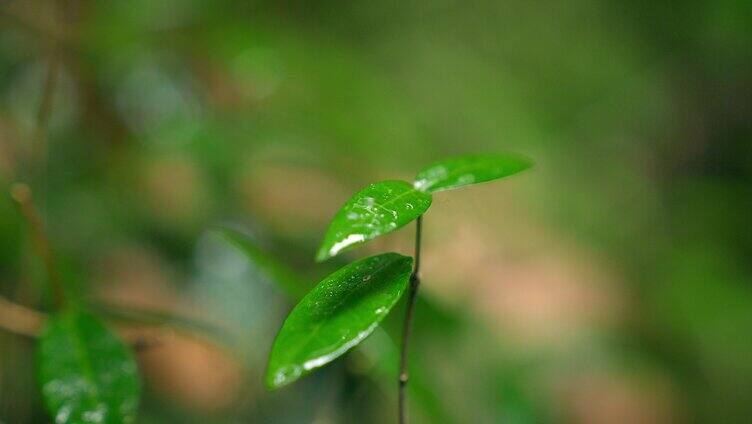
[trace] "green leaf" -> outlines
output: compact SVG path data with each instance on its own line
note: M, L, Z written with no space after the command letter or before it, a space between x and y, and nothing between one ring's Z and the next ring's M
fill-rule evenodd
M431 204L432 199L431 195L417 190L408 183L401 181L385 181L371 184L351 198L337 213L329 227L315 259L320 262L336 255L342 251L398 229L416 219L426 211Z
M414 185L418 190L430 193L457 188L468 185L491 181L512 175L532 167L532 161L524 157L511 154L483 154L481 155L469 155L452 158L435 163L422 170L416 177Z
M276 338L271 351L266 377L267 388L275 389L291 383L307 373L332 361L343 354L366 338L389 312L405 290L412 271L412 258L393 253L385 253L360 260L344 267L324 279L292 310Z
M140 384L136 362L127 347L98 320L94 316L71 309L51 317L40 338L37 356L37 371L44 402L56 423L125 423L134 421L139 401Z

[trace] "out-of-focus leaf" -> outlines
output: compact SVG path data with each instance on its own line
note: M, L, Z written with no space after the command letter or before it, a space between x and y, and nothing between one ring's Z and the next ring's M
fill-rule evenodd
M412 268L412 258L393 253L385 253L360 260L344 267L324 279L293 309L276 338L271 352L266 377L266 386L275 389L291 383L307 373L332 361L343 354L366 338L389 312L406 288Z
M125 423L134 421L139 401L140 385L136 363L128 348L93 316L71 309L51 317L40 339L37 356L38 378L45 404L56 423Z
M306 291L305 286L302 282L300 277L291 269L266 252L261 249L247 236L238 231L228 228L220 228L215 231L222 237L243 253L248 260L262 273L266 276L268 280L279 287L287 295L293 299L300 299L305 295Z
M323 261L338 254L342 251L398 229L416 219L430 207L432 200L431 195L420 191L404 181L384 181L371 184L348 200L346 204L339 210L329 227L316 256L317 261Z
M481 155L470 155L447 159L433 164L422 170L416 177L414 185L416 189L430 193L457 188L468 185L490 181L512 175L532 167L532 161L521 156L510 154L483 154Z

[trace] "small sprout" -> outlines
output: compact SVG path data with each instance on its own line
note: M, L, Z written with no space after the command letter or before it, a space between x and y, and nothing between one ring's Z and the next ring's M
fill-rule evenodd
M413 184L401 181L387 181L371 184L348 200L335 216L328 229L316 255L316 261L323 261L351 248L396 230L416 220L415 267L411 272L412 259L391 253L370 257L348 265L323 280L296 306L287 318L274 343L270 356L266 379L267 386L272 390L291 383L309 372L334 360L358 344L372 332L409 285L407 309L403 326L402 350L399 374L399 423L405 423L405 388L408 382L407 355L413 311L420 281L419 274L422 216L432 204L432 193L490 181L515 174L531 167L533 162L523 157L509 154L458 156L433 164L418 173Z

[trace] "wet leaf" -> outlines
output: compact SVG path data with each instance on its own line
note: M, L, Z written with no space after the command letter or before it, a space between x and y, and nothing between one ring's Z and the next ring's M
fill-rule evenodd
M327 231L316 257L316 261L323 261L343 251L400 228L416 219L428 209L432 200L430 194L419 191L408 183L401 181L384 181L369 185L350 199L337 213Z
M37 355L37 371L44 402L55 423L127 423L135 420L139 399L140 386L136 362L127 347L93 316L74 310L69 310L51 317L40 339Z
M332 361L343 354L366 338L389 312L405 290L412 270L412 258L393 253L385 253L360 260L344 267L324 279L291 311L275 340L270 356L266 377L266 386L275 389L291 383L307 373Z
M416 189L430 193L457 188L468 185L486 182L509 176L532 167L532 161L526 158L512 154L484 154L482 155L469 155L452 158L435 163L422 170L416 177L414 185Z

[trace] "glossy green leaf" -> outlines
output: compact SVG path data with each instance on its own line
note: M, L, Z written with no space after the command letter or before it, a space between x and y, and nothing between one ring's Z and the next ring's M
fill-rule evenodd
M40 339L37 355L37 371L44 402L55 423L127 423L135 420L139 399L140 386L136 362L128 348L99 321L91 315L74 310L69 310L51 317Z
M427 210L431 204L431 195L420 191L404 181L384 181L371 184L351 198L337 213L327 231L316 257L316 261L322 261L334 256L346 249L358 245L382 235L393 231L415 220Z
M532 161L524 157L511 154L483 154L481 155L469 155L452 158L435 163L422 170L416 177L414 185L416 189L430 193L457 188L468 185L490 181L512 175L532 167Z
M366 338L389 312L405 290L412 270L412 258L393 253L385 253L360 260L342 268L324 279L294 308L285 321L273 344L266 376L267 387L275 389L291 383L307 373L332 361L343 354Z

